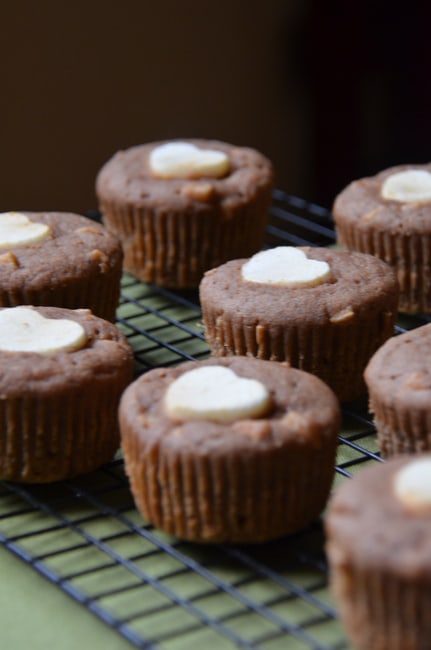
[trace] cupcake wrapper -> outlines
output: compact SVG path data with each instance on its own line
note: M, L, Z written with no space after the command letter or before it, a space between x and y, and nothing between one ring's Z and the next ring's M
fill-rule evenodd
M431 637L431 619L429 615L431 604L431 584L424 581L407 580L376 571L365 571L358 567L346 566L339 566L334 555L331 577L331 586L340 608L341 620L355 648L362 650L418 650L427 648Z
M358 319L344 323L321 325L313 327L279 327L249 324L241 319L230 319L226 313L222 316L210 306L202 304L206 339L214 356L246 355L264 359L287 362L292 366L317 375L330 386L342 401L355 399L366 392L363 374L366 364L380 345L392 335L396 315L395 311L370 313L366 320Z
M102 207L104 222L107 228L121 239L124 252L124 269L144 281L174 288L197 286L205 271L219 265L227 260L251 255L261 247L265 228L268 218L269 196L263 194L256 197L255 201L245 206L225 207L217 213L180 213L158 209L141 208L104 201Z
M374 419L377 432L378 443L383 457L388 458L397 454L423 452L431 449L431 414L424 410L403 408L401 404L393 405L387 404L371 392L370 397L370 409L374 414Z
M395 269L400 287L400 294L399 311L407 313L415 313L420 312L431 313L431 236L426 234L412 234L407 236L369 230L361 230L351 225L337 223L338 242L350 249L374 255L382 259Z
M123 447L126 459L126 465L136 503L144 518L165 531L182 538L200 542L261 542L295 532L312 522L324 508L332 482L335 453L333 444L318 450L274 450L253 454L237 452L228 457L221 455L186 455L182 450L161 448L157 445L143 449L138 434L128 431L127 437L123 435Z
M119 434L116 415L120 389L116 386L111 388L104 386L100 389L76 391L68 394L36 397L28 397L0 400L0 420L3 424L0 437L0 479L22 482L45 482L58 480L93 470L112 459L119 446Z
M42 290L32 290L23 286L19 291L0 288L0 307L12 307L22 305L47 306L53 306L71 309L84 308L90 309L92 313L103 319L114 322L120 294L120 285L122 270L120 265L106 274L83 279L71 278L69 282L58 289L52 286Z

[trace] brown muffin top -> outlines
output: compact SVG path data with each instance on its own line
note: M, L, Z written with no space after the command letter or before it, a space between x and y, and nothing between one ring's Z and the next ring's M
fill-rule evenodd
M246 318L248 324L252 318L254 327L260 323L267 323L279 326L287 322L292 325L320 324L346 321L353 317L366 317L370 310L377 308L381 310L383 304L394 307L398 294L398 286L395 273L388 265L373 256L357 252L350 252L333 249L303 247L309 259L325 261L331 266L331 277L317 286L303 287L289 287L245 281L241 274L242 265L247 260L234 260L209 271L205 275L200 286L201 302L211 304L213 309L220 308L220 314L227 313L237 319Z
M68 319L78 322L85 330L87 341L83 347L74 351L61 351L45 354L34 352L15 352L0 350L0 398L7 399L25 395L32 396L44 393L55 393L76 388L83 383L102 383L119 375L125 375L132 379L133 363L133 353L126 338L114 324L95 316L87 309L72 310L54 307L30 307L46 318L53 319Z
M431 323L391 338L387 341L372 357L365 371L365 379L370 391L383 402L401 406L429 411L431 407L431 362L430 358L431 340Z
M232 201L236 205L246 204L263 190L266 192L273 187L273 170L271 162L262 154L251 148L239 147L215 140L191 139L184 139L180 141L192 144L202 149L215 149L227 154L230 161L230 172L222 178L212 178L204 177L195 179L173 178L166 179L154 177L149 166L149 157L152 150L159 146L177 140L156 142L136 146L116 153L101 169L96 179L96 191L100 201L117 200L142 207L147 205L164 207L167 200L174 209L185 210L197 204L223 204L226 209Z
M41 287L58 286L72 278L99 273L107 273L122 261L122 250L118 238L107 231L104 226L83 216L71 213L53 212L34 212L22 211L31 221L48 225L52 231L46 238L38 242L29 244L0 247L0 284L4 290L23 287L27 289Z
M336 561L342 564L351 562L360 567L391 572L415 578L420 582L421 578L428 580L431 576L431 509L416 511L404 504L396 494L394 486L398 471L412 461L412 457L399 457L386 462L371 465L362 470L351 479L345 480L338 488L330 501L325 521L326 532ZM430 456L416 455L415 460Z
M333 207L333 213L336 222L355 224L359 228L364 230L375 229L401 235L429 233L431 228L431 203L407 203L386 199L381 196L382 185L386 178L395 173L411 169L431 172L431 163L420 165L401 165L389 168L373 176L353 181L336 197Z
M157 440L170 447L180 448L185 453L192 450L198 453L224 454L234 450L247 453L270 448L291 446L307 449L320 449L325 445L335 445L340 425L340 411L338 402L332 391L320 380L314 376L279 363L238 356L234 357L213 358L199 362L187 362L175 368L162 368L153 370L143 375L126 389L120 405L120 419L122 414L147 444ZM189 370L210 365L228 367L238 376L257 380L265 385L270 394L272 405L268 413L258 418L245 418L232 422L217 422L206 419L188 420L172 419L165 410L164 397L167 389L174 380Z

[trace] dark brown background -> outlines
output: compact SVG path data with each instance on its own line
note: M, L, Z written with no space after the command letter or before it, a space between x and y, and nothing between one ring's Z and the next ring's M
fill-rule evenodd
M431 17L428 3L410 3L404 13L390 2L347 3L343 1L293 0L240 1L144 0L113 0L65 3L43 0L39 3L17 0L0 8L1 29L0 50L0 209L58 209L82 212L96 207L93 182L99 167L118 149L163 137L210 137L258 148L275 161L278 187L329 206L335 193L354 177L370 174L393 163L431 161L430 40L426 29Z

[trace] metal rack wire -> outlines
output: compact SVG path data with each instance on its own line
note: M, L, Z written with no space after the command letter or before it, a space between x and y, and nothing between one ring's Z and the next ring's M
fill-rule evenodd
M267 650L288 649L339 650L349 647L337 618L337 613L327 586L327 569L321 523L317 522L301 533L272 543L255 546L199 546L177 540L144 523L134 507L122 461L119 457L94 473L53 485L25 486L7 483L0 484L0 543L130 642L132 647L180 650L206 647L224 650L237 647ZM196 292L172 292L137 282L132 276L124 275L121 302L118 311L118 325L126 334L134 350L137 375L154 367L175 365L185 360L203 358L209 354L204 337ZM333 224L328 210L276 190L266 244L329 245L334 242ZM344 418L337 463L337 481L343 480L365 464L380 461L375 439L375 431L365 403L344 404ZM429 321L424 316L405 320L397 326L399 332Z

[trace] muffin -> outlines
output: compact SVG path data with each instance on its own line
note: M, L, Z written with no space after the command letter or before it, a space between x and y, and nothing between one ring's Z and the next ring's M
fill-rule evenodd
M431 323L389 339L375 354L370 361L365 372L365 378L369 393L369 407L373 413L378 436L378 441L383 457L388 457L401 453L413 453L431 450L431 362L430 358L431 340Z
M431 637L431 619L429 615L431 603L431 455L425 454L414 457L401 457L369 466L341 484L330 501L325 521L331 587L339 609L341 620L355 648L359 650L427 650Z
M424 165L406 165L389 168L374 176L355 181L342 191L335 200L333 211L339 243L352 250L356 250L376 255L395 268L400 286L400 299L399 310L406 313L431 312L431 164Z
M133 147L115 154L98 173L96 188L100 208L105 225L121 239L125 253L124 268L143 281L174 288L196 287L205 270L238 256L251 255L261 247L267 222L273 184L273 169L268 159L255 150L210 140L189 139L184 141L158 142Z
M120 404L120 429L126 468L135 502L144 518L166 532L195 542L262 542L294 532L306 526L317 517L325 505L333 478L337 437L340 425L339 405L332 391L316 377L278 363L243 357L234 357L185 363L175 368L152 370L127 387Z
M66 478L93 470L112 459L119 446L117 411L121 394L132 379L133 355L127 340L112 323L92 315L89 310L68 310L63 308L20 306L0 309L0 455L0 479L21 482L48 482Z
M100 224L80 215L58 212L7 212L0 214L0 307L9 307L28 304L38 306L56 306L70 309L89 308L95 315L113 322L119 299L123 256L120 241Z
M318 248L277 247L257 254L248 260L242 259L230 261L206 273L200 285L200 295L206 339L214 356L245 355L277 361L286 361L293 366L317 375L330 386L341 400L353 400L365 393L363 371L369 359L379 346L392 334L397 311L398 287L394 271L379 259L362 253Z

